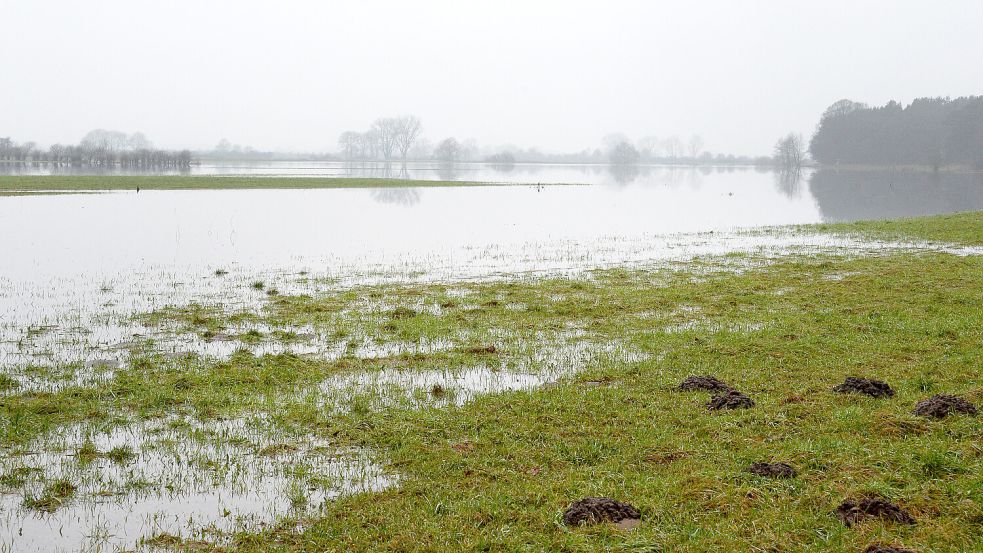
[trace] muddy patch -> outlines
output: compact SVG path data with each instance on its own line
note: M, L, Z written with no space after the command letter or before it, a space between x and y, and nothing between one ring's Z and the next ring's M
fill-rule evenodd
M737 390L729 389L715 395L706 406L710 410L721 410L744 409L754 407L755 403L750 397Z
M626 523L626 527L633 527L640 519L640 513L637 508L627 503L604 497L589 497L574 502L564 511L563 518L564 523L569 526L576 526L597 524L607 522L618 524L624 521L634 521Z
M720 392L729 390L730 386L726 383L712 376L697 376L689 376L682 381L677 388L680 391L699 391Z
M879 518L883 520L904 524L912 525L916 523L913 516L896 504L882 498L873 497L856 500L852 499L845 500L835 511L836 517L848 527L871 518Z
M968 401L959 397L950 395L940 394L918 402L915 407L914 414L921 416L941 419L953 414L964 414L975 415L977 411L976 407Z
M748 472L762 477L780 479L789 479L797 477L797 472L793 466L783 462L755 462L746 469Z
M872 544L865 549L863 553L915 553L913 550L901 547L892 546L884 545Z
M855 377L847 377L843 383L834 387L832 390L837 393L846 394L861 394L876 398L894 397L894 391L886 382L877 380Z

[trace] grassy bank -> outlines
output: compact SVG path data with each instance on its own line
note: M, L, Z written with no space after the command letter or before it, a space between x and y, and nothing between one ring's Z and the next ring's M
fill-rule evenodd
M0 444L26 444L49 429L80 421L96 426L116 425L122 416L152 418L186 408L202 419L217 420L262 413L287 433L312 434L336 444L369 448L400 483L383 492L348 496L328 503L322 513L260 532L236 535L228 549L246 551L861 551L871 543L901 544L917 551L979 551L983 546L983 426L979 417L921 418L911 412L918 399L949 392L983 405L983 257L900 253L875 258L791 257L771 263L750 257L698 261L669 270L601 270L582 278L369 286L298 296L270 294L261 313L235 313L211 305L164 309L140 317L149 325L171 326L206 337L233 330L243 321L275 328L314 328L346 347L332 360L288 354L258 356L240 351L224 362L191 357L176 363L156 354L149 343L129 366L95 387L14 393L0 399ZM460 405L446 397L454 391L429 386L405 401L381 401L374 392L337 394L330 409L309 395L329 378L355 372L454 370L475 366L536 372L579 345L588 353L581 368L542 387L482 396ZM907 221L829 226L831 230L980 244L983 231L980 213ZM570 501L586 496L609 496L635 504L643 514L640 527L628 532L605 526L567 528L559 517ZM843 499L871 494L897 502L918 520L914 526L872 520L847 529L832 513ZM754 398L751 409L710 412L707 393L676 391L679 381L691 374L714 374ZM885 379L897 393L883 400L831 392L847 375ZM800 473L791 480L768 480L745 471L755 461L786 461ZM383 351L386 344L441 344L367 356L358 346L367 342ZM236 337L242 340L297 340L297 336L253 333ZM211 551L213 546L191 542L183 547Z
M371 178L311 178L265 177L173 176L0 176L0 194L21 193L35 191L100 191L123 190L182 190L217 189L302 189L349 188L464 186L488 186L488 183Z
M983 245L983 212L975 211L955 214L892 220L824 224L804 226L800 229L812 231L855 234L875 239L894 240L915 240L973 246Z

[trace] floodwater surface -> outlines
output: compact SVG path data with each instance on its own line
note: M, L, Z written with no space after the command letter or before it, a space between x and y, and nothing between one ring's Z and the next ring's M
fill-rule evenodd
M511 170L469 165L450 174L417 167L408 177L510 182L516 186L348 189L154 191L0 196L0 374L6 383L0 394L47 392L68 386L100 386L150 346L178 369L186 358L224 359L242 350L258 355L286 352L332 360L343 354L363 358L447 350L453 344L416 342L379 343L364 336L340 340L316 327L274 328L248 323L206 337L174 326L148 324L138 316L171 306L203 305L256 313L271 294L315 293L363 283L424 280L454 281L576 273L600 267L664 264L729 253L852 252L928 247L798 231L763 231L761 227L943 213L983 208L981 175L820 171L792 178L760 171L663 168L612 169L604 166L516 166ZM338 494L372 492L398 483L369 452L338 449L318 436L290 435L256 421L199 422L192 414L175 413L172 419L123 421L113 428L61 427L24 448L0 451L0 551L113 550L161 535L220 541L231 532L275 523L286 515L307 516ZM367 405L445 406L469 401L479 394L536 388L613 357L634 359L638 354L617 343L588 343L574 330L511 348L524 353L508 361L461 368L338 373L310 391L283 390L284 397L311 402L330 412L350 409L352 397ZM275 174L317 176L335 165L280 166L266 168ZM64 506L49 488L64 477L78 483ZM394 306L366 304L363 311L382 314ZM214 174L256 174L235 166ZM209 472L219 459L228 463L224 473Z

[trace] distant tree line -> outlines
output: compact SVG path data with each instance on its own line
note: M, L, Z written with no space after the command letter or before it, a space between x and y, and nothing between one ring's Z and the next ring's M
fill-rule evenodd
M37 162L82 166L157 168L181 168L190 166L194 161L189 150L174 151L155 149L150 141L141 133L128 134L121 132L98 129L88 133L78 145L66 145L56 144L45 150L37 147L34 142L16 143L8 137L0 137L0 161Z
M915 165L941 166L946 165L971 165L983 168L983 96L955 98L918 98L906 107L893 100L880 108L848 100L841 100L833 104L824 112L809 146L810 153L816 161L826 164Z
M685 142L677 136L670 136L664 139L649 135L634 142L621 132L603 136L600 147L569 153L546 153L534 148L524 149L512 146L500 147L497 152L484 157L484 161L497 164L516 163L608 163L621 166L645 163L675 165L695 165L770 166L775 164L774 158L767 156L737 156L732 154L714 153L704 150L704 140L698 135L693 135Z

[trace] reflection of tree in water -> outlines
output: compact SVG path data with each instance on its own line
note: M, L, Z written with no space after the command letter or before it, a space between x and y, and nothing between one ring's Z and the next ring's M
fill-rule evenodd
M488 165L493 171L498 172L506 173L511 172L515 169L515 164L506 162L507 163L492 163Z
M371 197L377 202L387 204L393 204L407 206L412 206L420 202L421 195L420 190L416 188L404 187L394 187L390 188L375 188L371 190Z
M801 197L802 191L802 172L800 168L788 168L782 167L774 172L775 186L782 194L791 199L795 199Z
M459 173L456 164L449 162L445 163L441 163L436 167L435 171L439 179L445 181L453 181L457 180Z
M398 172L394 167L394 163L387 162L350 161L352 162L345 162L342 167L346 177L369 178L408 178L408 171L405 163L401 164Z
M639 167L634 164L611 164L608 167L610 173L617 184L624 185L631 183L639 176Z
M819 207L823 219L827 221L850 221L868 219L894 218L977 210L983 209L983 175L976 173L913 171L855 171L831 169L821 169L811 174L809 181L809 188Z

